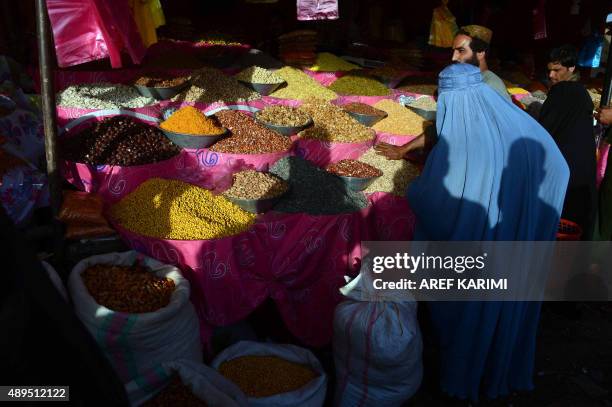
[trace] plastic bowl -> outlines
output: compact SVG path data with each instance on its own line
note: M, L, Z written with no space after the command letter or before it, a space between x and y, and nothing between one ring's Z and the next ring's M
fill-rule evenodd
M157 100L167 100L172 98L175 96L188 86L189 86L190 81L188 80L183 83L172 87L149 87L138 85L134 85L135 87L142 96L149 97L153 98Z
M277 125L263 121L258 118L258 112L254 115L257 122L265 126L270 129L275 131L285 136L290 136L296 134L305 129L311 126L313 123L312 119L309 119L304 125L298 126L287 126Z
M371 127L380 121L389 115L385 112L383 116L377 115L371 115L358 113L345 110L349 115L355 119L360 123L367 127Z
M264 199L246 199L236 198L224 195L224 197L238 206L244 210L251 213L263 213L268 211L274 207L282 198L286 193L286 192L276 197Z
M159 129L164 133L166 137L172 141L175 144L183 148L193 149L206 148L212 145L219 140L225 137L230 133L226 128L223 134L217 135L199 135L195 136L193 135L168 131L160 127Z
M380 176L370 177L360 178L362 177L354 177L338 175L336 174L340 179L342 179L346 186L350 189L354 191L362 191L372 184L376 179L380 178Z
M275 91L277 88L286 83L285 81L275 84L271 84L253 83L245 81L239 80L239 82L250 88L254 90L258 93L264 96L267 96Z
M422 117L426 120L431 121L435 121L436 119L436 111L434 110L427 110L414 107L407 105L409 106L405 106Z

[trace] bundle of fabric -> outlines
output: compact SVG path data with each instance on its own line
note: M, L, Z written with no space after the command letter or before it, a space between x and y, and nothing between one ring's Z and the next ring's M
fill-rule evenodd
M310 30L297 30L282 35L278 37L279 47L279 54L280 58L285 64L300 67L310 67L316 63L316 58L317 32Z

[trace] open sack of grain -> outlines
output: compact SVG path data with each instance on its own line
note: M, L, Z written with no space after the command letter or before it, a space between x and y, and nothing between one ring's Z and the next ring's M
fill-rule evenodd
M77 316L81 320L104 351L123 383L133 382L138 385L129 389L128 395L132 401L141 399L165 384L168 378L163 372L162 363L182 359L202 361L202 347L199 334L199 323L193 306L189 300L190 288L188 281L183 278L178 268L164 264L133 251L121 253L112 253L90 257L79 262L73 269L68 282L69 293L72 298Z
M212 366L224 376L238 385L248 398L249 405L253 407L279 407L284 406L321 407L325 399L327 387L327 377L318 359L308 350L292 345L286 345L241 341L220 353L212 362Z

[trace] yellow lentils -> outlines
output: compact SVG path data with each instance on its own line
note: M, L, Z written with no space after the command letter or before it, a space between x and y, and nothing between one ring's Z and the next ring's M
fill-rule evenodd
M275 71L275 74L279 76L287 82L287 86L282 87L271 94L270 96L278 98L304 100L311 97L320 98L326 100L333 100L338 96L334 91L327 89L302 71L298 69L287 66Z
M219 372L238 386L248 397L257 398L267 397L300 389L317 377L317 373L307 366L296 363L274 356L253 356L239 357L223 363L219 366Z
M370 77L359 74L349 74L338 79L331 84L328 88L339 94L350 95L375 96L385 96L390 94L390 90L382 83Z
M221 238L237 234L249 229L254 222L256 215L245 212L222 196L218 196L205 189L181 181L152 178L141 184L138 188L112 207L111 211L114 219L125 228L133 232L146 236L165 239L196 240L203 240Z
M420 116L409 109L391 100L382 100L373 106L388 113L388 117L375 124L372 128L379 132L383 132L398 135L418 135L424 132L425 128L431 124Z

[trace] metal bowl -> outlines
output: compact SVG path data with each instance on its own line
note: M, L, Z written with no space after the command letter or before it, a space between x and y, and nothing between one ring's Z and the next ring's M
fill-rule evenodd
M239 82L250 88L254 90L258 93L264 96L267 96L275 91L277 88L286 83L285 81L275 84L271 84L253 83L245 81L239 80Z
M159 128L165 135L169 139L175 144L183 148L193 149L206 148L212 145L219 140L225 137L230 133L226 128L223 134L217 135L193 135L182 133L178 133L165 130L160 127Z
M431 121L435 121L436 119L436 111L434 110L427 110L414 107L407 105L406 107L410 109L426 120Z
M244 210L251 213L263 213L268 211L274 207L282 198L286 193L286 192L276 197L264 199L246 199L236 198L224 195L224 197L238 206Z
M167 100L172 98L175 96L188 86L191 81L188 80L183 83L172 87L150 87L138 85L134 85L135 87L142 96L149 97L153 98L157 100Z
M395 78L373 75L372 78L380 82L386 86L387 88L392 89L396 86L398 81Z
M296 134L305 129L311 126L313 123L312 119L309 119L304 125L298 126L287 126L277 125L263 121L258 118L258 112L254 115L257 122L265 126L270 129L275 131L285 136L290 136Z
M360 123L367 127L371 127L380 121L389 115L384 111L384 116L376 115L371 115L358 113L345 110L349 115L355 119Z
M363 191L377 179L381 177L379 176L362 178L358 177L342 176L336 174L345 184L348 188L354 191Z

